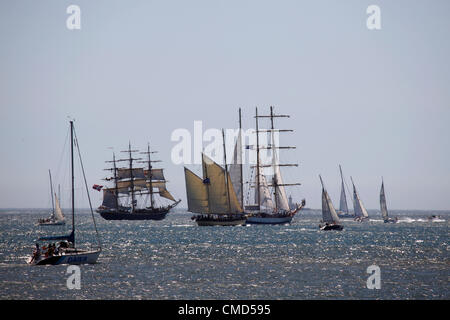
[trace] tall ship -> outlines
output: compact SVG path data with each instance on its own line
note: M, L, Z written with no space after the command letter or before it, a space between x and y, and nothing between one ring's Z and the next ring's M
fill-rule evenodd
M292 186L297 186L301 183L284 183L282 177L280 167L297 167L299 164L283 164L279 162L276 150L283 149L295 149L295 147L287 146L276 146L275 133L292 132L294 130L280 129L275 129L274 122L274 118L289 118L289 115L274 114L272 105L270 108L270 115L259 115L257 107L255 112L256 130L256 166L254 166L253 174L251 178L252 182L250 187L254 189L254 202L250 203L245 206L245 211L248 215L246 224L283 224L290 223L297 212L301 210L305 205L304 198L301 203L290 208L288 199L286 195L285 187ZM270 150L271 156L271 163L261 163L260 150ZM270 119L270 129L259 129L259 121L262 117ZM268 143L260 143L260 133L269 133ZM272 169L271 176L265 174L264 171L267 167Z
M341 192L340 196L339 209L337 213L340 218L354 218L355 216L349 212L349 211L345 189L345 184L342 171L341 165L339 165L340 174L341 178Z
M326 189L322 179L320 175L319 176L322 186L322 224L319 225L320 230L327 231L332 230L336 230L340 231L344 228L341 224L338 216Z
M353 187L353 200L354 212L355 216L354 220L357 221L361 222L369 219L368 213L363 204L356 189L352 176L351 179Z
M150 145L148 145L146 152L139 153L146 156L145 160L134 156L140 150L132 150L130 142L127 150L121 152L126 153L128 157L116 160L114 152L112 161L105 161L113 166L104 170L111 171L112 175L103 180L112 182L113 186L104 188L101 186L96 185L97 190L103 189L103 200L102 205L96 210L105 220L160 220L164 219L169 211L180 203L182 200L176 200L166 188L166 181L162 168L154 168L152 163L161 162L160 160L152 160L151 155L157 151L150 151ZM118 163L123 163L127 163L127 167L118 167ZM135 165L139 163L143 165ZM162 199L166 199L163 203Z
M244 225L246 220L246 216L240 203L231 177L226 159L225 138L224 131L222 130L224 154L224 167L221 166L202 152L202 169L203 177L200 177L186 167L184 168L185 172L186 190L188 205L188 211L197 214L191 217L200 226L231 226Z

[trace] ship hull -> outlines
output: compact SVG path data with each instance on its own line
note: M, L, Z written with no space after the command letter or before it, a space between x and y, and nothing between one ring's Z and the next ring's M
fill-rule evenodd
M97 250L95 251L79 251L71 253L64 253L66 254L52 256L29 262L30 264L35 265L57 265L66 264L75 265L88 264L92 264L96 263L101 251Z
M384 219L384 223L397 223L397 219L387 218L389 219Z
M331 225L326 225L320 226L320 230L324 231L328 231L335 230L339 231L343 230L344 227L342 225L338 225L335 224Z
M39 222L38 224L43 226L56 225L65 225L65 222L41 222L43 223Z
M234 217L226 216L227 217L221 216L193 216L191 219L196 221L197 225L200 226L237 226L244 225L246 221L246 217L244 216L238 216Z
M142 212L133 212L135 213L125 212L110 211L102 210L97 210L101 217L107 220L163 220L166 216L169 210L165 210Z
M274 217L266 216L255 216L251 217L248 217L246 223L249 224L286 224L291 222L293 218L293 216Z

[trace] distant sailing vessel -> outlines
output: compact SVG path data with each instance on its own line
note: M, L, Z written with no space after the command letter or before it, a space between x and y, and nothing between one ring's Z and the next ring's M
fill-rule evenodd
M256 173L253 187L255 188L255 204L245 205L245 210L248 215L246 224L281 224L290 223L297 212L301 210L305 205L305 200L303 199L301 204L291 208L288 201L284 186L293 186L300 185L300 183L294 183L288 184L284 183L281 174L280 167L299 166L296 164L279 164L276 154L275 149L293 149L296 147L284 147L276 146L274 136L275 132L291 132L294 130L282 130L274 128L274 118L289 117L288 115L277 115L273 113L273 108L271 105L270 110L270 115L258 115L258 108L255 115L256 123ZM260 155L260 149L270 149L272 152L272 164L261 164ZM270 133L271 141L268 146L260 146L259 139L259 133L266 132ZM271 129L263 130L259 130L259 118L270 118L271 122ZM265 167L272 167L273 173L269 184L267 178L262 169ZM272 193L269 187L272 187Z
M334 207L322 180L321 176L319 175L320 180L322 185L322 220L323 224L319 225L320 230L326 231L333 230L339 230L337 231L343 230L344 226L340 224L339 218L334 208Z
M98 247L90 250L80 249L75 246L75 207L74 168L74 151L73 153L74 142L76 143L86 189L88 191L87 185L84 173L83 165L81 159L78 142L76 142L76 134L74 139L74 131L73 122L70 121L71 154L72 194L72 231L70 235L60 236L50 236L38 238L38 241L48 241L59 240L61 241L58 246L54 245L50 246L45 253L40 251L41 249L37 243L35 252L28 262L33 265L48 265L71 264L87 264L96 263L101 251L100 239L96 228L94 215L91 206L91 211L95 229L97 235ZM90 203L89 193L87 191L88 198Z
M61 209L60 206L58 197L53 192L53 188L51 174L50 169L49 171L50 184L52 203L52 212L50 217L45 219L39 219L38 222L39 225L65 225L65 219Z
M364 206L361 200L357 191L354 183L352 177L351 178L351 179L353 187L353 200L355 217L355 221L359 221L360 222L366 220L370 219L369 218L367 211Z
M156 151L150 151L149 145L146 152L140 152L147 155L147 160L143 161L138 161L142 158L133 158L133 153L139 150L131 150L131 143L127 151L121 151L129 154L128 158L116 160L113 153L113 161L106 161L113 164L113 167L106 169L112 171L113 176L105 179L107 181L113 180L114 184L111 188L103 188L103 204L96 210L105 220L160 220L164 219L169 211L180 203L181 200L176 201L166 188L166 181L163 173L163 169L155 169L152 164L156 162L162 162L159 160L151 160L151 155ZM168 205L157 206L155 202L155 195L170 200L172 203ZM117 168L117 162L127 161L129 166L122 168ZM133 165L134 160L148 165L145 167L137 167ZM137 201L140 200L140 207Z
M228 168L226 159L225 140L224 131L222 130L224 150L224 168L202 153L202 160L203 178L199 177L185 166L185 173L186 189L188 205L188 212L199 213L191 218L196 221L199 226L233 226L245 224L246 217L238 200Z
M346 197L344 179L343 177L341 165L339 165L340 172L341 178L341 191L340 198L339 209L337 213L340 218L355 218L354 214L350 214L347 203L347 199Z
M380 205L381 213L385 224L386 223L395 223L399 220L398 219L397 217L393 219L388 217L388 211L387 209L386 200L384 188L384 182L382 178L382 183L380 191Z

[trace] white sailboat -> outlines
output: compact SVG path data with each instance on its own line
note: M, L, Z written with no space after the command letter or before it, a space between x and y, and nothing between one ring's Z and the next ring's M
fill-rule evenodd
M330 198L322 180L321 176L319 175L320 180L322 185L322 220L323 224L319 225L320 230L326 231L333 230L343 230L344 226L340 224L340 221Z
M340 196L339 209L337 213L340 218L354 218L354 215L349 212L346 195L345 188L344 179L343 177L341 165L339 165L340 172L341 178L341 192Z
M395 223L399 220L398 219L397 217L393 218L389 218L388 216L388 212L386 202L386 200L384 188L384 182L382 178L382 183L380 191L380 206L381 212L383 219L384 223Z
M70 121L71 156L72 192L72 231L69 235L57 236L48 236L39 238L38 241L61 241L58 245L50 243L44 252L44 247L41 248L37 242L36 247L32 257L29 259L28 263L32 265L49 265L72 264L87 264L96 263L97 260L101 252L101 246L99 237L91 204L87 185L80 153L78 142L76 143L81 167L83 171L83 176L91 210L94 225L97 237L98 244L97 248L89 249L81 249L76 247L75 242L75 203L74 172L74 154L73 150L74 144L74 132L73 121ZM59 206L59 202L57 202L57 207Z
M367 211L364 206L361 200L357 191L354 183L352 177L351 178L351 179L353 187L353 201L355 217L355 221L360 221L368 220L369 218Z
M51 173L49 169L50 186L51 190L52 204L52 212L49 218L41 219L39 219L38 224L41 225L64 225L65 223L65 219L63 215L60 207L59 200L55 193L53 193L53 189Z

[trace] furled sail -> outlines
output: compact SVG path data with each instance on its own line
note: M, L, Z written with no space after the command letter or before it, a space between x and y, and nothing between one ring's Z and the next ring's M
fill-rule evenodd
M242 192L243 194L242 185L243 185L242 180L242 140L241 129L239 132L235 145L232 162L229 166L229 172L232 184L237 198L242 208L243 207L242 200Z
M353 188L353 196L355 216L358 217L360 217L367 218L368 216L367 210L365 208L360 198L358 192L357 194L356 188L352 180Z
M389 218L388 217L388 213L387 208L385 195L384 188L384 182L382 182L382 184L380 192L380 205L382 216L385 219Z
M188 207L188 211L196 213L209 213L208 198L207 192L207 188L202 179L196 175L191 171L185 167L185 176L186 188Z
M65 221L65 219L62 212L60 205L59 200L55 193L54 197L55 199L55 216L56 220L61 222Z

